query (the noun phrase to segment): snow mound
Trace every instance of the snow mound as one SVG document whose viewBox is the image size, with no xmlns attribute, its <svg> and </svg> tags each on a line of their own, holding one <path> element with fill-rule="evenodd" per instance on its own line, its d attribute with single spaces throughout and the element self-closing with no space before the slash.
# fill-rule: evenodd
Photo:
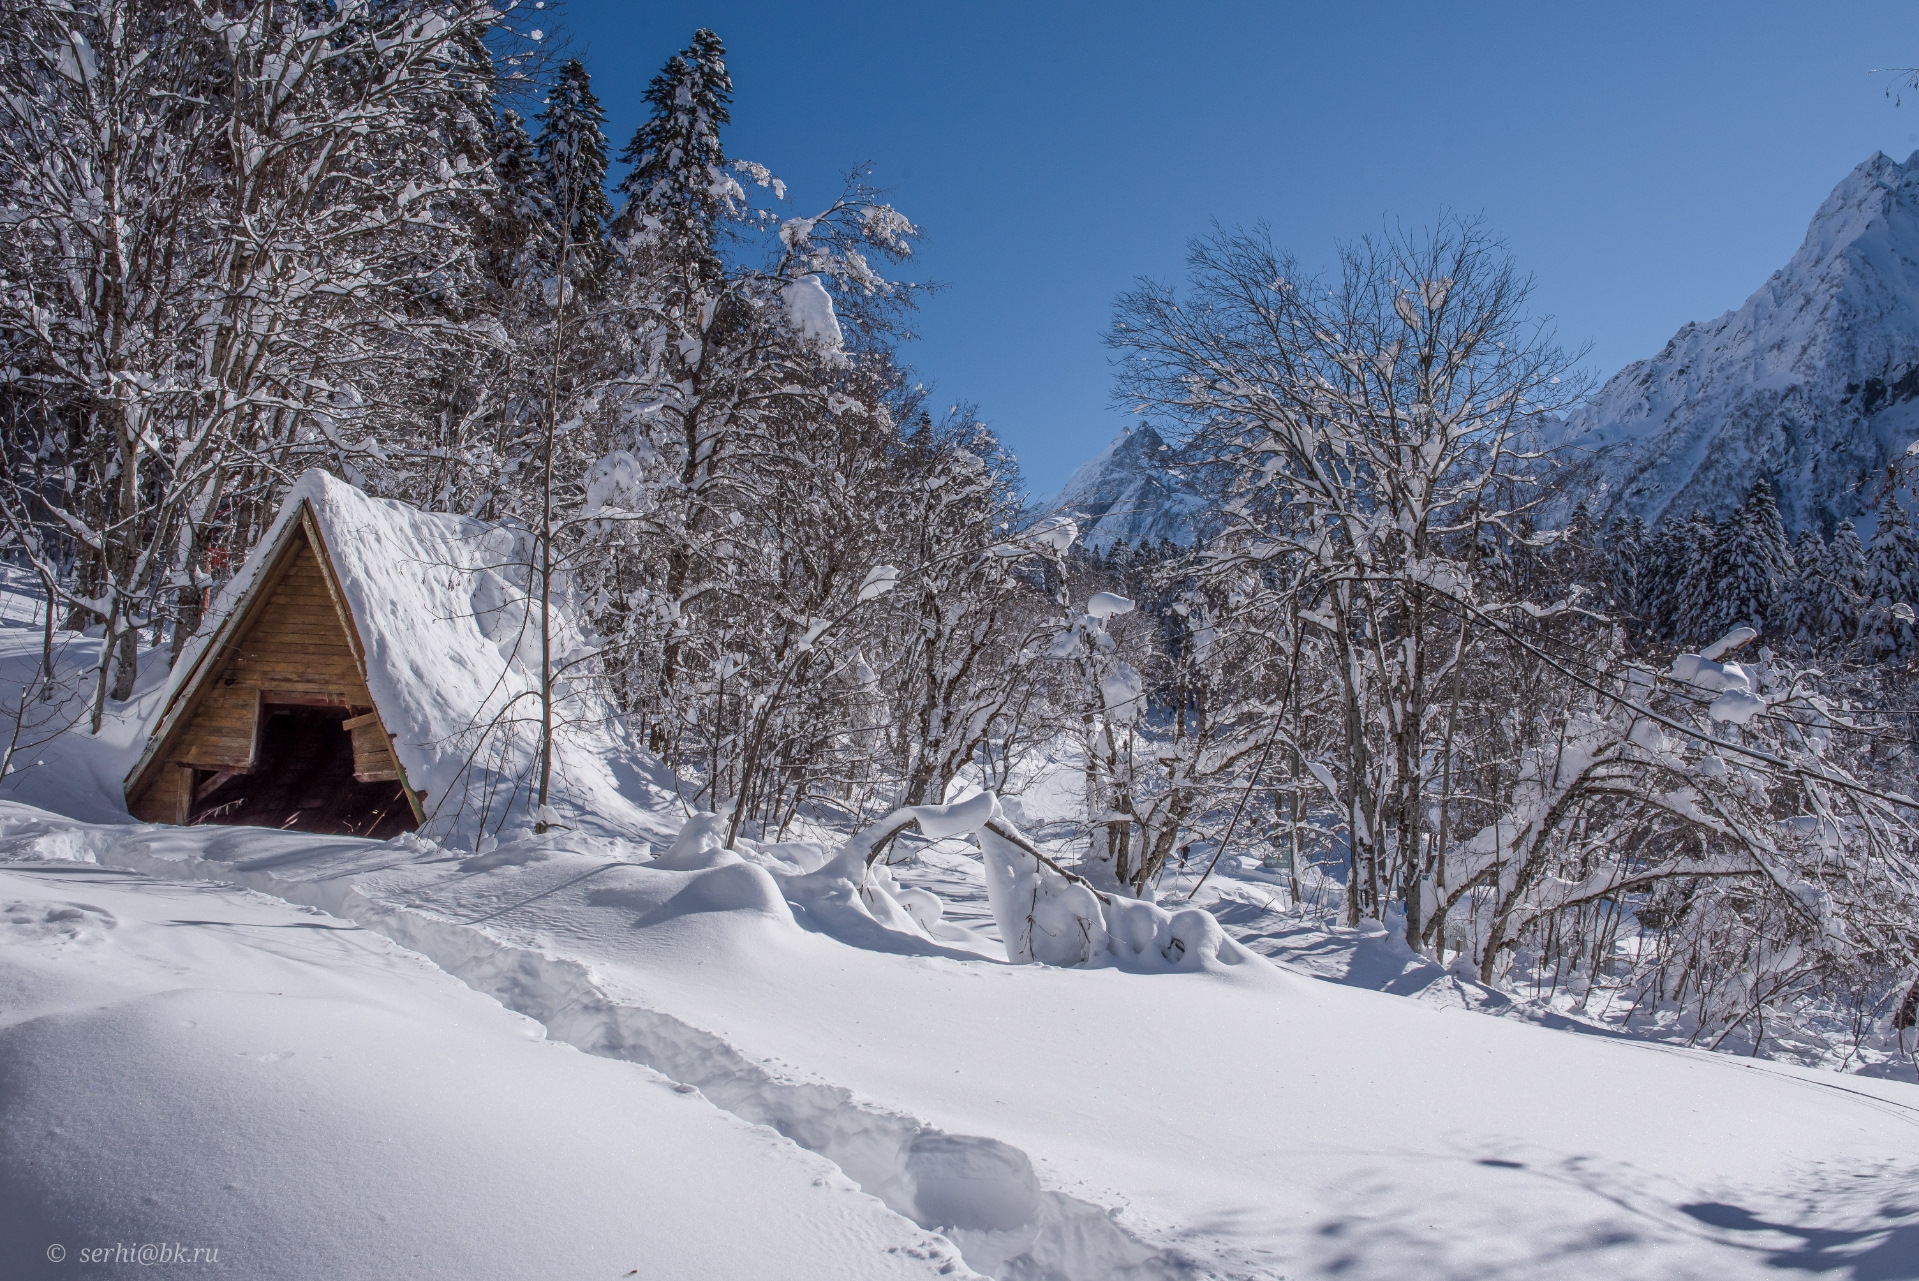
<svg viewBox="0 0 1919 1281">
<path fill-rule="evenodd" d="M 1152 902 L 1102 893 L 1040 861 L 1016 830 L 1002 823 L 980 827 L 979 838 L 985 862 L 987 890 L 1010 960 L 1062 966 L 1112 966 L 1135 972 L 1197 971 L 1232 966 L 1260 958 L 1226 934 L 1212 914 L 1196 907 L 1172 912 Z"/>
<path fill-rule="evenodd" d="M 866 924 L 898 945 L 853 947 L 802 918 L 798 929 L 751 909 L 647 915 L 717 869 L 674 871 L 577 852 L 470 874 L 422 840 L 376 843 L 251 830 L 120 826 L 97 867 L 40 864 L 90 876 L 119 866 L 201 881 L 186 909 L 164 912 L 171 947 L 216 937 L 255 950 L 246 990 L 283 991 L 284 962 L 340 954 L 382 964 L 376 933 L 413 950 L 588 1054 L 649 1066 L 679 1084 L 689 1108 L 707 1100 L 832 1162 L 821 1179 L 855 1184 L 928 1235 L 900 1242 L 900 1256 L 1017 1279 L 1506 1277 L 1535 1281 L 1571 1276 L 1763 1278 L 1785 1267 L 1840 1273 L 1904 1259 L 1912 1228 L 1910 1143 L 1919 1112 L 1914 1087 L 1480 1017 L 1470 986 L 1408 971 L 1390 989 L 1431 988 L 1424 1002 L 1328 984 L 1263 963 L 1141 977 L 1114 963 L 1067 968 L 1005 962 Z M 352 919 L 362 930 L 185 929 L 234 883 Z M 709 1213 L 639 1195 L 643 1226 L 686 1214 L 743 1235 L 739 1249 L 789 1248 L 744 1181 L 704 1184 Z M 120 923 L 87 952 L 48 939 L 16 949 L 22 957 L 125 950 L 137 915 L 99 887 L 64 880 L 54 898 L 106 908 Z M 568 1082 L 514 1081 L 539 1106 L 579 1099 L 564 1136 L 602 1134 L 629 1116 Z M 437 1119 L 468 1083 L 424 1060 L 388 1065 L 440 1090 Z M 816 1269 L 754 1254 L 744 1275 L 806 1276 Z M 265 1038 L 256 1053 L 297 1052 L 260 1073 L 302 1070 L 306 1048 Z M 432 1157 L 464 1177 L 487 1164 L 436 1142 Z M 155 1125 L 179 1116 L 183 1100 L 140 1098 Z M 740 1276 L 681 1256 L 666 1275 Z M 537 1197 L 564 1197 L 576 1176 L 540 1175 Z M 841 1255 L 838 1275 L 883 1275 L 860 1255 Z M 552 1275 L 606 1275 L 558 1254 Z M 441 998 L 431 1018 L 467 1021 L 468 1009 Z M 408 1228 L 414 1201 L 373 1206 Z M 543 1212 L 544 1199 L 498 1217 L 513 1225 Z M 0 1132 L 0 1143 L 39 1141 L 33 1126 Z M 487 1066 L 461 1042 L 448 1044 L 476 1073 Z M 648 1161 L 661 1142 L 634 1140 L 633 1158 Z M 1399 970 L 1383 929 L 1373 950 Z M 754 1207 L 751 1226 L 726 1212 L 733 1203 Z M 403 1146 L 433 1126 L 393 1130 Z M 1114 934 L 1136 922 L 1101 915 Z M 0 884 L 0 902 L 31 898 Z"/>
<path fill-rule="evenodd" d="M 188 1270 L 261 1280 L 646 1275 L 709 1278 L 970 1277 L 952 1245 L 863 1194 L 834 1166 L 649 1070 L 548 1042 L 540 1028 L 407 951 L 343 920 L 230 887 L 159 881 L 106 868 L 11 862 L 0 871 L 0 973 L 16 997 L 0 1015 L 0 1205 L 0 1249 L 9 1276 L 95 1274 L 82 1251 L 159 1241 L 218 1253 Z M 983 1221 L 1005 1212 L 1007 1179 L 966 1178 L 965 1154 L 926 1160 L 930 1201 Z M 49 1245 L 64 1245 L 68 1258 L 49 1262 Z"/>
<path fill-rule="evenodd" d="M 836 316 L 832 298 L 817 274 L 806 274 L 784 287 L 783 298 L 789 323 L 802 336 L 831 352 L 839 351 L 843 342 L 843 334 Z"/>
</svg>

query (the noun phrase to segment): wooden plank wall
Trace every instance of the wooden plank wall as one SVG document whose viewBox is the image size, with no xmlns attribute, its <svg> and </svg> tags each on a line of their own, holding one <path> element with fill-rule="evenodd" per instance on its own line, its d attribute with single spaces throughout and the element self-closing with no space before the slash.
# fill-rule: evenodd
<svg viewBox="0 0 1919 1281">
<path fill-rule="evenodd" d="M 316 554 L 302 530 L 285 571 L 250 624 L 209 667 L 199 704 L 176 730 L 165 753 L 170 767 L 161 769 L 131 807 L 136 817 L 159 822 L 184 822 L 184 784 L 172 776 L 190 777 L 188 768 L 246 770 L 256 764 L 262 703 L 328 705 L 346 708 L 357 717 L 374 711 L 372 699 Z M 400 772 L 384 731 L 374 719 L 353 730 L 356 774 L 396 780 Z"/>
</svg>

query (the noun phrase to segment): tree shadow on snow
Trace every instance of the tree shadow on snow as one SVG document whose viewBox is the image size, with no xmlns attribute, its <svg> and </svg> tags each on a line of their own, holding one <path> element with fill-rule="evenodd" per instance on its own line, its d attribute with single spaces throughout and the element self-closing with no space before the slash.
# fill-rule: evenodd
<svg viewBox="0 0 1919 1281">
<path fill-rule="evenodd" d="M 1853 1281 L 1919 1281 L 1919 1165 L 1888 1161 L 1837 1169 L 1820 1165 L 1779 1188 L 1712 1189 L 1719 1199 L 1695 1199 L 1705 1188 L 1685 1188 L 1654 1169 L 1583 1155 L 1553 1154 L 1516 1143 L 1471 1138 L 1450 1154 L 1413 1150 L 1375 1154 L 1325 1189 L 1325 1202 L 1339 1209 L 1315 1221 L 1297 1238 L 1300 1273 L 1372 1281 L 1416 1277 L 1423 1281 L 1532 1281 L 1547 1277 L 1705 1275 L 1778 1271 Z"/>
<path fill-rule="evenodd" d="M 1703 1202 L 1681 1206 L 1682 1211 L 1702 1223 L 1728 1233 L 1768 1233 L 1797 1239 L 1798 1244 L 1784 1248 L 1759 1243 L 1748 1247 L 1762 1253 L 1765 1263 L 1772 1268 L 1813 1273 L 1836 1273 L 1855 1281 L 1911 1281 L 1919 1276 L 1919 1198 L 1906 1205 L 1881 1205 L 1874 1216 L 1881 1222 L 1863 1227 L 1842 1228 L 1802 1225 L 1768 1219 L 1739 1206 L 1720 1202 Z"/>
</svg>

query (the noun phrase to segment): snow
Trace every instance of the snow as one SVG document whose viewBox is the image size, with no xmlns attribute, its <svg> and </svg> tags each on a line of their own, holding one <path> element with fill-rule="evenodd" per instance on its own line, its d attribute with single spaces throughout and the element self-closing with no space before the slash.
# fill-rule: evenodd
<svg viewBox="0 0 1919 1281">
<path fill-rule="evenodd" d="M 84 862 L 0 861 L 0 970 L 10 997 L 0 1015 L 0 1256 L 10 1277 L 81 1271 L 81 1251 L 158 1242 L 216 1251 L 220 1274 L 253 1278 L 601 1276 L 763 1277 L 936 1276 L 953 1249 L 860 1193 L 830 1164 L 646 1068 L 574 1051 L 416 955 L 350 922 L 242 890 L 146 876 Z M 260 833 L 228 831 L 226 846 L 258 844 Z M 68 1251 L 63 1265 L 44 1262 L 55 1243 Z"/>
<path fill-rule="evenodd" d="M 25 627 L 44 626 L 45 610 L 37 577 L 16 565 L 0 565 L 0 627 Z"/>
<path fill-rule="evenodd" d="M 830 351 L 839 351 L 844 339 L 835 313 L 832 299 L 817 274 L 807 274 L 789 283 L 782 292 L 789 322 L 802 336 Z"/>
<path fill-rule="evenodd" d="M 1907 1191 L 1919 1168 L 1919 1087 L 1627 1039 L 1570 1018 L 1519 1018 L 1520 1003 L 1412 957 L 1388 930 L 1334 931 L 1312 913 L 1269 911 L 1277 886 L 1227 857 L 1200 904 L 1102 899 L 989 828 L 996 813 L 1059 855 L 1081 763 L 1062 755 L 1003 804 L 982 792 L 909 812 L 918 829 L 860 877 L 869 843 L 724 844 L 726 815 L 698 814 L 655 843 L 581 829 L 489 839 L 469 854 L 414 835 L 383 843 L 253 830 L 88 822 L 0 800 L 0 903 L 23 905 L 0 915 L 0 1075 L 4 1160 L 7 1248 L 159 1238 L 249 1251 L 247 1276 L 439 1275 L 895 1276 L 962 1266 L 1003 1278 L 1761 1278 L 1783 1270 L 1901 1276 L 1919 1228 Z M 25 770 L 8 794 L 89 813 L 135 743 L 121 724 L 159 697 L 152 678 L 101 741 L 70 735 L 51 769 Z M 36 636 L 1 632 L 29 662 Z"/>
<path fill-rule="evenodd" d="M 889 565 L 879 565 L 870 570 L 863 580 L 857 595 L 857 601 L 862 603 L 875 599 L 888 593 L 898 585 L 900 572 L 896 567 Z"/>
<path fill-rule="evenodd" d="M 1888 1255 L 1913 1229 L 1904 1193 L 1919 1129 L 1915 1087 L 1550 1030 L 1324 983 L 1247 954 L 1235 964 L 1076 967 L 1007 964 L 989 947 L 959 948 L 781 900 L 778 875 L 717 848 L 704 860 L 633 862 L 630 850 L 580 837 L 540 843 L 541 858 L 466 866 L 414 837 L 387 845 L 231 829 L 92 828 L 17 808 L 7 816 L 35 852 L 56 835 L 105 867 L 240 884 L 328 911 L 401 943 L 591 1054 L 645 1064 L 822 1155 L 897 1212 L 949 1235 L 973 1267 L 1002 1276 L 1762 1277 L 1794 1259 L 1834 1270 Z M 1107 921 L 1136 948 L 1134 911 L 1158 923 L 1167 910 L 1142 903 Z"/>
<path fill-rule="evenodd" d="M 1044 510 L 1077 516 L 1086 547 L 1104 553 L 1121 539 L 1135 547 L 1165 539 L 1184 546 L 1195 541 L 1208 503 L 1195 487 L 1171 468 L 1173 450 L 1154 429 L 1143 424 L 1122 431 L 1101 453 L 1078 468 Z"/>
<path fill-rule="evenodd" d="M 1078 539 L 1079 530 L 1076 522 L 1069 517 L 1053 515 L 1040 518 L 1027 533 L 1027 538 L 1007 544 L 995 550 L 995 555 L 1020 556 L 1027 554 L 1031 546 L 1042 546 L 1063 557 Z"/>
<path fill-rule="evenodd" d="M 1753 628 L 1743 626 L 1734 629 L 1719 640 L 1703 648 L 1700 654 L 1682 653 L 1676 657 L 1670 669 L 1671 676 L 1704 692 L 1718 695 L 1708 706 L 1708 716 L 1714 721 L 1746 725 L 1769 705 L 1756 691 L 1752 675 L 1739 663 L 1714 661 L 1753 639 L 1757 633 Z"/>
<path fill-rule="evenodd" d="M 1877 153 L 1841 181 L 1815 215 L 1798 252 L 1736 311 L 1682 328 L 1659 354 L 1622 369 L 1558 430 L 1582 491 L 1598 517 L 1634 512 L 1651 524 L 1698 509 L 1717 517 L 1742 502 L 1756 476 L 1772 479 L 1789 529 L 1871 515 L 1884 488 L 1885 469 L 1919 437 L 1919 385 L 1910 375 L 1919 364 L 1919 152 L 1902 164 Z"/>
<path fill-rule="evenodd" d="M 269 565 L 281 530 L 307 505 L 327 545 L 366 654 L 368 686 L 410 785 L 425 797 L 428 835 L 472 843 L 482 831 L 498 836 L 529 828 L 535 820 L 528 793 L 537 753 L 540 638 L 537 593 L 528 592 L 530 550 L 513 530 L 369 496 L 317 469 L 302 476 L 289 492 L 279 519 L 224 590 L 204 627 L 183 652 L 158 703 L 166 707 L 193 671 L 219 623 Z M 678 818 L 662 816 L 677 796 L 671 775 L 628 737 L 602 695 L 589 684 L 561 681 L 556 699 L 554 810 L 566 827 L 639 840 L 670 840 Z M 587 648 L 562 610 L 553 650 L 567 655 Z"/>
</svg>

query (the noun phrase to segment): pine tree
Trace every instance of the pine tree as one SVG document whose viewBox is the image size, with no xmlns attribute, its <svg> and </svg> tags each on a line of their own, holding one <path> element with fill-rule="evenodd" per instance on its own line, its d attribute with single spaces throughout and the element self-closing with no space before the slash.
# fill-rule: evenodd
<svg viewBox="0 0 1919 1281">
<path fill-rule="evenodd" d="M 1696 552 L 1696 529 L 1690 522 L 1669 518 L 1663 521 L 1651 539 L 1644 556 L 1639 595 L 1648 638 L 1658 643 L 1671 643 L 1679 640 L 1678 616 L 1681 589 Z"/>
<path fill-rule="evenodd" d="M 1858 645 L 1863 656 L 1872 661 L 1903 661 L 1911 657 L 1919 643 L 1914 630 L 1913 601 L 1919 598 L 1919 536 L 1895 504 L 1883 513 L 1866 557 L 1866 583 L 1858 630 Z"/>
<path fill-rule="evenodd" d="M 496 265 L 496 275 L 503 277 L 514 273 L 529 252 L 543 259 L 556 236 L 558 217 L 546 173 L 522 118 L 511 109 L 503 111 L 495 122 L 492 161 L 496 186 L 489 240 L 500 260 Z"/>
<path fill-rule="evenodd" d="M 1772 631 L 1780 637 L 1810 649 L 1820 649 L 1826 642 L 1820 619 L 1820 593 L 1827 555 L 1826 545 L 1816 528 L 1810 526 L 1801 532 L 1793 551 L 1793 571 L 1776 605 L 1772 618 Z"/>
<path fill-rule="evenodd" d="M 1554 547 L 1552 559 L 1558 578 L 1566 585 L 1594 584 L 1606 578 L 1601 530 L 1583 499 L 1575 507 L 1560 540 Z"/>
<path fill-rule="evenodd" d="M 1866 596 L 1875 605 L 1882 601 L 1892 604 L 1919 602 L 1919 535 L 1903 512 L 1894 505 L 1882 515 L 1866 558 L 1867 575 Z"/>
<path fill-rule="evenodd" d="M 1608 584 L 1615 609 L 1626 618 L 1637 620 L 1642 631 L 1646 620 L 1643 612 L 1645 590 L 1648 585 L 1648 567 L 1645 562 L 1649 552 L 1647 531 L 1643 520 L 1635 514 L 1624 518 L 1616 517 L 1609 524 L 1604 541 Z"/>
<path fill-rule="evenodd" d="M 1866 603 L 1867 569 L 1865 553 L 1852 522 L 1839 523 L 1826 549 L 1825 556 L 1820 566 L 1817 588 L 1816 645 L 1843 645 L 1855 637 L 1861 611 Z"/>
<path fill-rule="evenodd" d="M 628 198 L 620 217 L 619 233 L 650 232 L 668 256 L 697 266 L 709 277 L 720 273 L 715 244 L 722 221 L 740 212 L 744 195 L 728 170 L 719 132 L 729 123 L 732 85 L 724 60 L 725 50 L 717 34 L 702 27 L 685 50 L 673 56 L 649 86 L 644 97 L 653 110 L 619 157 L 632 167 L 617 188 Z"/>
<path fill-rule="evenodd" d="M 1716 523 L 1696 510 L 1681 527 L 1679 540 L 1673 549 L 1678 559 L 1674 565 L 1676 586 L 1668 604 L 1673 641 L 1682 646 L 1702 644 L 1714 639 L 1720 633 L 1714 632 L 1718 613 L 1717 575 L 1719 566 L 1719 549 L 1730 530 L 1731 519 Z"/>
<path fill-rule="evenodd" d="M 1725 525 L 1714 555 L 1714 578 L 1709 627 L 1719 635 L 1742 625 L 1764 631 L 1780 594 L 1790 581 L 1793 559 L 1770 484 L 1762 479 L 1754 485 L 1746 501 Z"/>
<path fill-rule="evenodd" d="M 568 232 L 571 275 L 576 281 L 595 282 L 609 259 L 604 236 L 614 215 L 604 187 L 607 164 L 607 141 L 603 132 L 604 112 L 590 86 L 590 76 L 578 59 L 571 59 L 563 66 L 547 100 L 536 145 L 537 154 L 555 216 Z"/>
</svg>

